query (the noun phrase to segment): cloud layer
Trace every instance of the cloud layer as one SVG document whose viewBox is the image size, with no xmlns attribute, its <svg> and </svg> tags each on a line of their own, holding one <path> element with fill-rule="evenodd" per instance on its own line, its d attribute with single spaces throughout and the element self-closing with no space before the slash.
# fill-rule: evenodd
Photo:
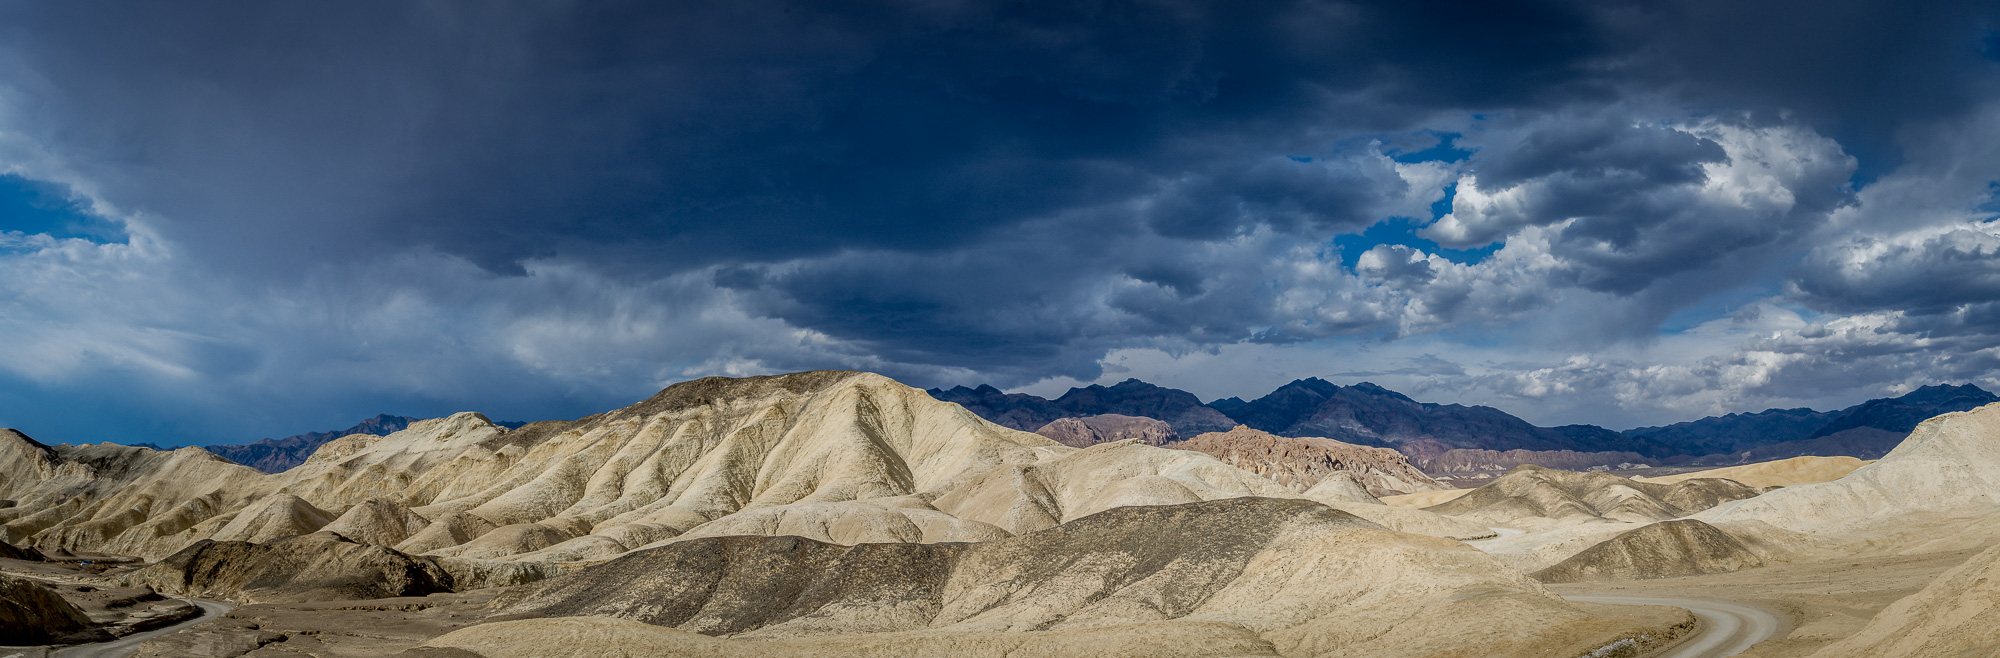
<svg viewBox="0 0 2000 658">
<path fill-rule="evenodd" d="M 1258 394 L 1295 376 L 1375 377 L 1448 400 L 1490 403 L 1547 422 L 1649 423 L 1773 405 L 1838 404 L 1936 381 L 2000 383 L 1991 367 L 1999 306 L 2000 76 L 1993 9 L 1981 3 L 1744 4 L 1468 3 L 1415 10 L 1398 3 L 1297 2 L 1243 6 L 1198 2 L 952 4 L 743 2 L 712 8 L 666 8 L 644 3 L 217 5 L 111 11 L 84 2 L 0 7 L 0 323 L 0 421 L 55 440 L 233 441 L 335 426 L 375 413 L 439 414 L 469 407 L 512 419 L 587 415 L 688 377 L 830 367 L 874 369 L 913 383 L 1052 387 L 1132 374 L 1213 396 Z"/>
</svg>

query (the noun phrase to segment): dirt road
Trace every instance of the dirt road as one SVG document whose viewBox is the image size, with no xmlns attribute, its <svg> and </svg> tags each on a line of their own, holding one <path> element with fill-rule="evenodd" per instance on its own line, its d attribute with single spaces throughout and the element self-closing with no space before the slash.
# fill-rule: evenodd
<svg viewBox="0 0 2000 658">
<path fill-rule="evenodd" d="M 1621 595 L 1565 595 L 1567 599 L 1581 602 L 1626 605 L 1655 605 L 1685 608 L 1694 613 L 1701 623 L 1696 635 L 1684 641 L 1660 658 L 1718 658 L 1733 656 L 1774 635 L 1780 625 L 1776 615 L 1760 609 L 1733 603 L 1692 599 Z"/>
</svg>

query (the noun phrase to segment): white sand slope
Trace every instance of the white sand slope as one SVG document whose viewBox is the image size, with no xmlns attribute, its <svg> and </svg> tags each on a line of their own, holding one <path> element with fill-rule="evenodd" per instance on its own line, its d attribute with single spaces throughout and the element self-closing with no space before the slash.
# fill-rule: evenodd
<svg viewBox="0 0 2000 658">
<path fill-rule="evenodd" d="M 2000 403 L 1969 411 L 1944 414 L 1922 422 L 1903 443 L 1880 460 L 1833 481 L 1787 487 L 1754 498 L 1723 504 L 1693 517 L 1733 532 L 1739 525 L 1774 528 L 1852 544 L 1854 550 L 1913 552 L 1982 548 L 2000 536 L 2000 466 Z"/>
</svg>

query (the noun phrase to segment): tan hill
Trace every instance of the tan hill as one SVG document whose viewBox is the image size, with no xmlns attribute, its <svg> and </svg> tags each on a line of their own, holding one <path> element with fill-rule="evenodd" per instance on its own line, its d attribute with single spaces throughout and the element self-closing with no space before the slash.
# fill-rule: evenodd
<svg viewBox="0 0 2000 658">
<path fill-rule="evenodd" d="M 1234 466 L 1262 475 L 1299 492 L 1308 490 L 1331 473 L 1343 471 L 1357 474 L 1375 496 L 1450 489 L 1410 464 L 1405 456 L 1394 449 L 1360 446 L 1320 437 L 1283 437 L 1240 425 L 1228 432 L 1206 433 L 1172 446 L 1178 449 L 1202 452 Z"/>
<path fill-rule="evenodd" d="M 1754 487 L 1779 487 L 1830 481 L 1840 478 L 1871 462 L 1846 456 L 1832 457 L 1802 456 L 1772 461 L 1658 477 L 1634 477 L 1634 481 L 1669 484 L 1693 479 L 1708 478 L 1730 479 Z"/>
<path fill-rule="evenodd" d="M 1162 446 L 1182 439 L 1167 422 L 1151 418 L 1112 414 L 1056 419 L 1034 432 L 1066 445 L 1080 448 L 1103 443 L 1134 439 L 1151 446 Z"/>
<path fill-rule="evenodd" d="M 2000 656 L 2000 545 L 1986 550 L 1938 577 L 1920 591 L 1898 601 L 1876 614 L 1860 632 L 1814 652 L 1813 658 L 1840 658 L 1865 655 L 1874 658 L 1927 658 L 1939 656 Z"/>
<path fill-rule="evenodd" d="M 1620 534 L 1574 555 L 1553 566 L 1532 574 L 1545 583 L 1575 582 L 1581 580 L 1623 580 L 1650 579 L 1727 572 L 1764 565 L 1762 559 L 1740 540 L 1707 524 L 1690 518 L 1649 524 Z"/>
<path fill-rule="evenodd" d="M 1560 471 L 1524 465 L 1489 484 L 1428 509 L 1435 512 L 1494 525 L 1533 528 L 1596 520 L 1648 523 L 1682 517 L 1727 502 L 1757 496 L 1762 490 L 1728 480 L 1696 479 L 1670 484 L 1643 483 L 1605 473 Z"/>
<path fill-rule="evenodd" d="M 1601 472 L 1569 472 L 1524 465 L 1486 485 L 1424 510 L 1477 525 L 1520 530 L 1478 546 L 1508 565 L 1530 573 L 1543 570 L 1615 536 L 1655 522 L 1682 517 L 1724 502 L 1758 495 L 1763 490 L 1727 480 L 1699 479 L 1673 484 L 1642 483 Z"/>
<path fill-rule="evenodd" d="M 357 543 L 333 533 L 321 532 L 259 544 L 234 541 L 203 541 L 154 564 L 121 577 L 130 585 L 146 585 L 166 593 L 207 598 L 226 598 L 248 603 L 418 596 L 451 590 L 452 578 L 434 559 L 410 556 L 379 546 Z"/>
<path fill-rule="evenodd" d="M 632 407 L 569 422 L 542 422 L 509 431 L 472 412 L 419 422 L 389 436 L 351 435 L 324 444 L 306 463 L 280 474 L 262 474 L 190 447 L 167 453 L 120 446 L 44 446 L 14 432 L 0 437 L 0 497 L 20 503 L 0 510 L 1 540 L 51 549 L 166 557 L 203 538 L 261 543 L 331 527 L 355 540 L 392 544 L 403 551 L 472 560 L 546 563 L 600 559 L 678 539 L 726 534 L 792 534 L 834 543 L 973 541 L 1031 532 L 1116 506 L 1182 503 L 1252 495 L 1298 498 L 1301 494 L 1201 453 L 1150 447 L 1130 440 L 1078 449 L 988 423 L 957 406 L 875 374 L 825 371 L 740 379 L 712 378 L 677 384 Z M 487 565 L 484 573 L 543 573 L 539 568 Z"/>
<path fill-rule="evenodd" d="M 359 542 L 384 546 L 397 546 L 429 525 L 430 521 L 397 502 L 382 498 L 370 498 L 351 507 L 338 518 L 317 529 L 336 533 Z"/>
<path fill-rule="evenodd" d="M 1333 505 L 1332 501 L 1373 504 L 1382 504 L 1382 501 L 1371 493 L 1360 476 L 1350 471 L 1336 471 L 1325 476 L 1301 494 L 1306 498 Z"/>
<path fill-rule="evenodd" d="M 1408 494 L 1385 496 L 1380 499 L 1383 503 L 1391 506 L 1416 509 L 1422 509 L 1442 504 L 1471 492 L 1473 489 L 1449 489 L 1451 490 L 1420 492 Z"/>
<path fill-rule="evenodd" d="M 904 656 L 1095 655 L 1264 655 L 1309 656 L 1583 654 L 1630 637 L 1663 644 L 1686 613 L 1654 608 L 1617 611 L 1642 617 L 1603 617 L 1610 609 L 1583 610 L 1546 592 L 1540 585 L 1460 543 L 1393 532 L 1309 501 L 1239 498 L 1181 505 L 1119 508 L 1004 540 L 975 544 L 870 544 L 848 547 L 795 538 L 721 537 L 692 540 L 636 553 L 511 592 L 494 603 L 506 614 L 555 617 L 475 626 L 431 640 L 426 647 L 470 651 L 484 656 L 599 655 L 641 646 L 658 655 L 818 655 L 863 653 Z"/>
</svg>

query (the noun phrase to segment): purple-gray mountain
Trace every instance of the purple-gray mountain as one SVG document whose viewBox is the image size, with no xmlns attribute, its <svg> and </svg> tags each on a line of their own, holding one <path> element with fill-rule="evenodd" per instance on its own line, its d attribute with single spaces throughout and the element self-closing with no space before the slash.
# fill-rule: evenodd
<svg viewBox="0 0 2000 658">
<path fill-rule="evenodd" d="M 1822 456 L 1850 456 L 1876 460 L 1892 449 L 1921 421 L 1942 413 L 1968 410 L 2000 399 L 1975 385 L 1927 385 L 1897 398 L 1874 399 L 1839 411 L 1821 412 L 1810 409 L 1769 410 L 1753 414 L 1733 414 L 1664 426 L 1637 428 L 1623 433 L 1678 449 L 1674 461 L 1708 464 L 1745 463 L 1805 455 Z"/>
<path fill-rule="evenodd" d="M 1881 457 L 1919 422 L 1937 414 L 1971 409 L 2000 399 L 1971 384 L 1926 386 L 1899 397 L 1872 400 L 1835 412 L 1795 409 L 1733 414 L 1658 427 L 1644 427 L 1620 432 L 1590 425 L 1539 427 L 1492 407 L 1423 403 L 1369 382 L 1342 387 L 1317 378 L 1297 380 L 1251 402 L 1229 397 L 1204 406 L 1192 394 L 1131 379 L 1111 387 L 1074 388 L 1054 401 L 1026 394 L 1007 394 L 990 386 L 931 389 L 933 397 L 958 403 L 994 423 L 1031 431 L 1059 418 L 1113 413 L 1162 419 L 1184 437 L 1239 424 L 1283 436 L 1320 436 L 1357 444 L 1393 447 L 1420 462 L 1440 459 L 1452 450 L 1521 450 L 1602 453 L 1608 465 L 1631 460 L 1635 453 L 1657 464 L 1718 464 L 1768 460 L 1803 455 Z"/>
</svg>

